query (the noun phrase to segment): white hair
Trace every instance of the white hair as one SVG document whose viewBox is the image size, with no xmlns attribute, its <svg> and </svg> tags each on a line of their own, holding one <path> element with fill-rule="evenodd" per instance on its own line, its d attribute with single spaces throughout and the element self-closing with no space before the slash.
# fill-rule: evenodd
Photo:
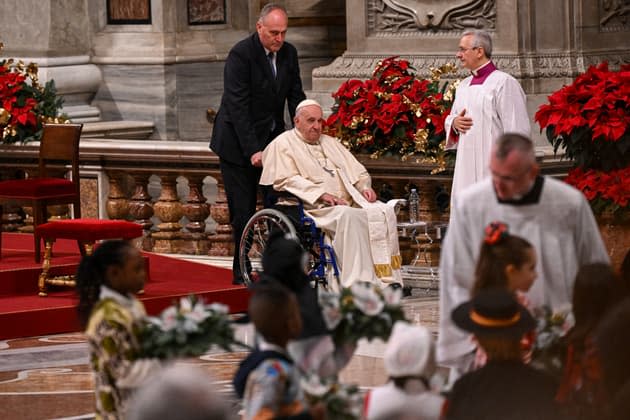
<svg viewBox="0 0 630 420">
<path fill-rule="evenodd" d="M 471 30 L 464 32 L 462 36 L 473 36 L 473 47 L 482 47 L 487 58 L 491 58 L 493 48 L 492 39 L 490 35 L 487 31 L 481 30 Z"/>
</svg>

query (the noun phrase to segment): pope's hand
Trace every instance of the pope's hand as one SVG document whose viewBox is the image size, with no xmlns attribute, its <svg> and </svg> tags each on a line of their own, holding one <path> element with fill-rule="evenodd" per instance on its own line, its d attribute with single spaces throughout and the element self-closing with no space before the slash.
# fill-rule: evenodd
<svg viewBox="0 0 630 420">
<path fill-rule="evenodd" d="M 341 205 L 348 205 L 348 204 L 344 199 L 340 198 L 328 193 L 325 193 L 320 196 L 320 200 L 330 206 Z"/>
<path fill-rule="evenodd" d="M 262 167 L 262 152 L 256 152 L 250 157 L 250 161 L 253 166 L 256 167 Z"/>
<path fill-rule="evenodd" d="M 377 194 L 375 192 L 372 188 L 368 188 L 362 191 L 362 195 L 369 201 L 367 202 L 375 202 L 377 198 Z"/>
</svg>

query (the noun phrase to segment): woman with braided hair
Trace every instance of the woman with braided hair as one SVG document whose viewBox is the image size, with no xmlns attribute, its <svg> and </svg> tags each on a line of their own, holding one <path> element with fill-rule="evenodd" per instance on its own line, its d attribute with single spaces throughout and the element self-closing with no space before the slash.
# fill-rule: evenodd
<svg viewBox="0 0 630 420">
<path fill-rule="evenodd" d="M 77 309 L 81 326 L 85 329 L 90 355 L 90 362 L 95 378 L 96 419 L 117 419 L 125 417 L 125 408 L 132 394 L 159 365 L 154 359 L 142 359 L 137 334 L 139 323 L 145 316 L 144 305 L 133 295 L 143 288 L 146 276 L 145 263 L 139 251 L 126 241 L 115 240 L 104 242 L 98 246 L 94 254 L 83 257 L 78 268 L 76 278 L 79 301 Z"/>
</svg>

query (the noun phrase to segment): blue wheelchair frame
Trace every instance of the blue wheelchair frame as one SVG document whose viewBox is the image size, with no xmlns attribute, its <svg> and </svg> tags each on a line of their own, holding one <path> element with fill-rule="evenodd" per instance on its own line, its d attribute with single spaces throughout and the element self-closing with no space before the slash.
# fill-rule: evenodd
<svg viewBox="0 0 630 420">
<path fill-rule="evenodd" d="M 298 205 L 300 220 L 300 224 L 302 228 L 307 227 L 309 230 L 310 238 L 314 239 L 320 252 L 316 254 L 311 246 L 307 248 L 304 244 L 310 244 L 307 238 L 302 238 L 298 235 L 300 242 L 305 250 L 310 253 L 316 259 L 316 263 L 309 273 L 309 277 L 317 283 L 327 287 L 326 270 L 327 264 L 331 265 L 335 278 L 339 279 L 339 272 L 334 251 L 332 247 L 325 243 L 325 235 L 316 225 L 314 220 L 304 212 L 303 204 L 300 199 Z"/>
<path fill-rule="evenodd" d="M 328 267 L 332 268 L 332 273 L 338 282 L 339 276 L 339 271 L 334 250 L 331 246 L 325 243 L 325 235 L 316 225 L 315 221 L 305 213 L 302 201 L 292 194 L 273 192 L 278 197 L 290 198 L 296 201 L 296 205 L 278 205 L 260 210 L 251 217 L 246 226 L 241 237 L 241 248 L 235 252 L 239 252 L 242 276 L 246 284 L 250 284 L 256 281 L 258 269 L 262 270 L 261 261 L 256 268 L 253 259 L 261 259 L 267 241 L 273 229 L 281 229 L 287 236 L 296 238 L 309 255 L 309 277 L 316 287 L 328 287 Z M 250 255 L 256 244 L 259 249 L 254 250 L 255 255 Z"/>
</svg>

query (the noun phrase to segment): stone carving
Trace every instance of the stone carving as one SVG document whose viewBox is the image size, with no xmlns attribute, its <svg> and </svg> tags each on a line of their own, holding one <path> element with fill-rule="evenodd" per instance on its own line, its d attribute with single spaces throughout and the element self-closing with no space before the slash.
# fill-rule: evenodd
<svg viewBox="0 0 630 420">
<path fill-rule="evenodd" d="M 626 31 L 630 30 L 630 0 L 600 0 L 600 29 L 605 32 L 618 31 Z"/>
<path fill-rule="evenodd" d="M 368 28 L 373 32 L 393 33 L 444 30 L 449 31 L 466 29 L 464 28 L 494 29 L 496 21 L 496 0 L 452 0 L 448 1 L 440 0 L 374 0 L 368 11 Z"/>
<path fill-rule="evenodd" d="M 518 78 L 573 77 L 584 71 L 591 65 L 595 65 L 607 60 L 612 68 L 618 68 L 620 64 L 630 61 L 630 52 L 622 53 L 618 52 L 600 52 L 593 54 L 560 53 L 554 54 L 520 55 L 493 55 L 493 60 L 498 68 Z M 333 61 L 330 65 L 318 68 L 313 71 L 313 78 L 335 78 L 340 79 L 340 83 L 347 79 L 366 79 L 371 77 L 373 70 L 384 57 L 372 55 L 357 55 L 345 54 Z M 416 70 L 419 77 L 427 78 L 431 76 L 431 68 L 439 67 L 447 63 L 455 62 L 455 56 L 435 55 L 425 55 L 421 56 L 404 56 Z M 467 77 L 469 73 L 463 69 L 459 69 L 452 77 L 457 78 Z"/>
</svg>

